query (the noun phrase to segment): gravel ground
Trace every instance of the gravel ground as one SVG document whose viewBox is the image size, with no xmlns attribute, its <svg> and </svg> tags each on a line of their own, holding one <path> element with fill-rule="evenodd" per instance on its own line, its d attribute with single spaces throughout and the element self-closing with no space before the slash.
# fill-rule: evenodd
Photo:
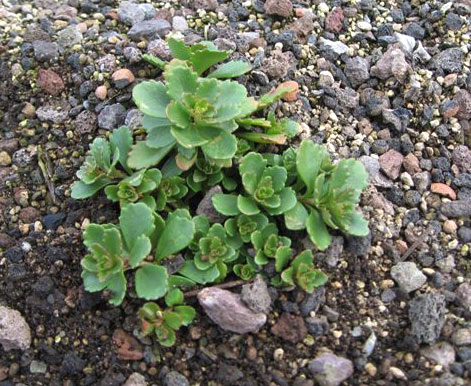
<svg viewBox="0 0 471 386">
<path fill-rule="evenodd" d="M 471 126 L 471 1 L 413 1 L 193 0 L 136 3 L 110 0 L 26 1 L 0 1 L 0 386 L 65 385 L 294 385 L 471 385 Z M 265 325 L 256 333 L 240 335 L 225 331 L 209 320 L 202 310 L 193 326 L 180 332 L 175 348 L 162 349 L 138 335 L 136 312 L 141 303 L 130 296 L 118 309 L 108 305 L 102 295 L 85 292 L 81 283 L 79 262 L 85 253 L 80 232 L 88 223 L 115 221 L 119 211 L 101 195 L 85 202 L 70 199 L 70 186 L 92 139 L 124 124 L 138 129 L 140 117 L 131 99 L 131 88 L 141 80 L 161 76 L 140 58 L 146 52 L 168 60 L 167 34 L 182 36 L 188 44 L 205 39 L 233 52 L 231 58 L 249 60 L 254 71 L 238 79 L 254 95 L 259 95 L 289 79 L 299 83 L 300 92 L 295 102 L 279 102 L 273 107 L 277 115 L 297 119 L 302 129 L 293 144 L 306 137 L 326 145 L 333 158 L 353 157 L 363 162 L 370 175 L 370 186 L 362 197 L 362 211 L 370 221 L 371 234 L 364 239 L 337 235 L 326 253 L 316 253 L 316 262 L 329 276 L 329 282 L 309 296 L 299 291 L 280 292 L 268 287 L 272 302 Z"/>
</svg>

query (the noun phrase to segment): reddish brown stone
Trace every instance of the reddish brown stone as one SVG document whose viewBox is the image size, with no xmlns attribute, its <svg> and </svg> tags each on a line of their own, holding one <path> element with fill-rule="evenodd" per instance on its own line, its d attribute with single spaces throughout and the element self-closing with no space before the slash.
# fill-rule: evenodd
<svg viewBox="0 0 471 386">
<path fill-rule="evenodd" d="M 412 153 L 409 153 L 404 159 L 403 163 L 404 167 L 409 174 L 413 175 L 422 171 L 420 167 L 419 161 L 417 157 Z"/>
<path fill-rule="evenodd" d="M 340 33 L 343 27 L 344 13 L 342 9 L 338 7 L 335 7 L 327 16 L 325 22 L 325 28 L 329 31 L 336 33 Z"/>
<path fill-rule="evenodd" d="M 47 70 L 41 69 L 38 76 L 38 85 L 41 89 L 47 93 L 52 95 L 57 96 L 64 90 L 64 84 L 62 78 L 58 74 L 51 70 Z"/>
<path fill-rule="evenodd" d="M 267 0 L 265 3 L 264 8 L 265 12 L 269 15 L 276 15 L 284 17 L 289 17 L 294 9 L 290 0 Z"/>
<path fill-rule="evenodd" d="M 439 194 L 439 195 L 448 197 L 453 200 L 456 200 L 456 194 L 453 189 L 449 186 L 443 183 L 432 183 L 431 186 L 431 192 L 434 193 Z"/>
<path fill-rule="evenodd" d="M 387 152 L 379 157 L 380 166 L 384 173 L 390 178 L 394 180 L 399 176 L 404 157 L 400 153 L 393 149 L 392 149 Z"/>
<path fill-rule="evenodd" d="M 40 216 L 40 211 L 37 209 L 33 207 L 27 207 L 20 210 L 19 217 L 22 222 L 27 224 L 32 223 L 37 220 Z"/>
<path fill-rule="evenodd" d="M 295 90 L 291 92 L 286 94 L 282 99 L 285 101 L 290 102 L 294 101 L 297 99 L 297 95 L 299 91 L 299 86 L 297 82 L 295 81 L 286 81 L 279 85 L 282 86 L 289 86 L 295 88 Z"/>
<path fill-rule="evenodd" d="M 141 344 L 133 337 L 128 334 L 122 329 L 117 329 L 113 334 L 112 340 L 116 347 L 116 352 L 119 358 L 125 360 L 141 360 L 143 357 L 143 353 Z"/>
<path fill-rule="evenodd" d="M 272 326 L 271 331 L 274 335 L 278 336 L 287 341 L 295 343 L 302 341 L 304 339 L 308 332 L 304 322 L 304 319 L 300 316 L 293 315 L 288 313 L 283 313 L 276 323 Z"/>
</svg>

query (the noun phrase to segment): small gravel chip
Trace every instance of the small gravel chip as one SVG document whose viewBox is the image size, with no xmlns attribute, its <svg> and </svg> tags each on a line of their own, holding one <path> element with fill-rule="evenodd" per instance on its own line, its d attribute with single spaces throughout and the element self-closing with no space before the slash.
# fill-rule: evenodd
<svg viewBox="0 0 471 386">
<path fill-rule="evenodd" d="M 423 286 L 427 280 L 426 276 L 420 271 L 415 263 L 411 262 L 400 262 L 391 268 L 391 276 L 398 284 L 401 289 L 408 293 L 416 290 Z"/>
</svg>

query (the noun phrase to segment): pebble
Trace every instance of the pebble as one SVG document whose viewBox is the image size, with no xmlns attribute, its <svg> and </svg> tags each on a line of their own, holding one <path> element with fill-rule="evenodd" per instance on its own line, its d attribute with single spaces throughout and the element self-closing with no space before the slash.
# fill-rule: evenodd
<svg viewBox="0 0 471 386">
<path fill-rule="evenodd" d="M 11 165 L 12 160 L 11 159 L 10 155 L 5 151 L 1 151 L 0 154 L 0 166 L 7 166 Z"/>
<path fill-rule="evenodd" d="M 127 86 L 135 81 L 135 77 L 133 73 L 128 69 L 119 69 L 112 74 L 112 79 L 116 87 L 116 88 L 121 89 L 127 87 Z M 105 97 L 106 99 L 106 94 Z"/>
<path fill-rule="evenodd" d="M 321 37 L 320 42 L 320 48 L 321 52 L 326 59 L 334 61 L 340 56 L 349 53 L 349 47 L 343 43 L 339 41 L 332 41 Z"/>
<path fill-rule="evenodd" d="M 47 42 L 48 41 L 35 40 L 33 43 L 34 54 L 36 59 L 40 62 L 47 62 L 57 60 L 59 56 L 59 47 L 57 43 Z"/>
<path fill-rule="evenodd" d="M 62 79 L 58 74 L 51 70 L 40 69 L 38 76 L 38 85 L 42 90 L 51 95 L 56 96 L 60 95 L 65 88 L 64 83 Z"/>
<path fill-rule="evenodd" d="M 137 4 L 133 2 L 129 1 L 123 1 L 119 3 L 118 13 L 118 17 L 120 21 L 130 26 L 134 26 L 133 25 L 148 19 L 152 19 L 156 13 L 154 7 L 150 4 Z"/>
<path fill-rule="evenodd" d="M 17 311 L 8 307 L 0 306 L 0 343 L 5 351 L 9 351 L 13 349 L 26 350 L 31 346 L 31 332 L 29 326 L 21 314 Z"/>
<path fill-rule="evenodd" d="M 440 336 L 445 320 L 446 304 L 444 295 L 430 293 L 417 296 L 409 303 L 409 318 L 411 322 L 411 330 L 413 335 L 415 336 L 419 343 L 434 343 Z"/>
<path fill-rule="evenodd" d="M 452 337 L 452 341 L 455 345 L 459 346 L 463 346 L 470 345 L 471 343 L 471 329 L 465 328 L 459 328 L 453 333 Z"/>
<path fill-rule="evenodd" d="M 212 203 L 212 197 L 217 194 L 223 193 L 221 186 L 217 185 L 207 191 L 203 198 L 198 205 L 196 211 L 197 214 L 206 216 L 211 223 L 220 223 L 224 221 L 225 217 L 218 212 L 217 212 Z"/>
<path fill-rule="evenodd" d="M 443 215 L 449 218 L 470 217 L 471 215 L 471 202 L 468 200 L 459 200 L 455 201 L 451 201 L 442 203 L 440 210 Z"/>
<path fill-rule="evenodd" d="M 415 263 L 411 262 L 400 262 L 391 268 L 391 276 L 398 284 L 400 288 L 408 293 L 416 290 L 423 286 L 427 280 L 425 275 L 418 269 Z"/>
<path fill-rule="evenodd" d="M 37 360 L 33 360 L 30 364 L 30 372 L 33 374 L 42 374 L 46 373 L 47 369 L 47 367 L 46 363 Z"/>
<path fill-rule="evenodd" d="M 456 294 L 456 300 L 461 306 L 467 308 L 465 309 L 470 309 L 471 307 L 471 284 L 470 284 L 466 282 L 459 285 L 455 292 Z"/>
<path fill-rule="evenodd" d="M 169 371 L 165 376 L 163 380 L 163 385 L 166 386 L 188 386 L 190 385 L 186 377 L 183 375 L 175 371 Z"/>
<path fill-rule="evenodd" d="M 99 113 L 98 118 L 98 126 L 103 129 L 110 130 L 117 128 L 123 124 L 126 116 L 126 110 L 124 106 L 119 103 L 109 105 L 103 108 L 103 110 Z"/>
<path fill-rule="evenodd" d="M 159 19 L 150 20 L 144 21 L 134 24 L 127 34 L 131 40 L 138 41 L 144 38 L 148 40 L 151 40 L 159 37 L 164 38 L 171 29 L 171 25 L 167 20 Z"/>
<path fill-rule="evenodd" d="M 309 370 L 317 382 L 322 386 L 337 386 L 350 377 L 353 373 L 353 363 L 348 359 L 329 353 L 324 353 L 319 355 L 313 360 L 309 362 L 308 366 Z"/>
<path fill-rule="evenodd" d="M 223 329 L 241 334 L 256 331 L 264 325 L 267 319 L 266 315 L 262 313 L 256 313 L 251 310 L 241 301 L 240 296 L 229 291 L 213 287 L 209 287 L 202 290 L 198 293 L 198 301 L 205 311 L 211 320 Z"/>
<path fill-rule="evenodd" d="M 371 67 L 370 75 L 385 80 L 393 76 L 401 83 L 405 81 L 407 75 L 411 70 L 411 69 L 405 58 L 404 53 L 399 49 L 391 46 L 375 65 Z"/>
<path fill-rule="evenodd" d="M 456 194 L 453 189 L 449 186 L 443 183 L 432 183 L 430 188 L 432 193 L 435 193 L 449 198 L 453 200 L 456 200 Z"/>
<path fill-rule="evenodd" d="M 283 339 L 283 340 L 295 343 L 302 341 L 306 336 L 308 331 L 306 327 L 303 317 L 284 312 L 281 316 L 271 328 L 271 332 L 275 335 Z"/>
<path fill-rule="evenodd" d="M 339 7 L 335 7 L 327 16 L 325 22 L 325 26 L 326 30 L 336 33 L 340 33 L 342 29 L 343 25 L 344 15 L 343 9 Z"/>
<path fill-rule="evenodd" d="M 107 87 L 103 85 L 102 86 L 98 86 L 95 91 L 95 96 L 100 100 L 105 100 L 107 96 Z"/>
<path fill-rule="evenodd" d="M 124 386 L 147 386 L 148 384 L 146 381 L 144 376 L 140 374 L 135 372 L 136 373 L 132 373 L 123 385 Z"/>
<path fill-rule="evenodd" d="M 345 69 L 344 71 L 346 76 L 352 85 L 353 88 L 355 88 L 366 82 L 370 78 L 369 69 L 369 64 L 367 60 L 363 58 L 359 57 L 354 57 L 346 61 Z"/>
<path fill-rule="evenodd" d="M 399 176 L 404 158 L 401 153 L 393 149 L 391 149 L 379 157 L 379 162 L 381 169 L 390 179 L 395 180 Z"/>
<path fill-rule="evenodd" d="M 290 0 L 266 0 L 264 7 L 265 12 L 269 15 L 276 15 L 284 17 L 288 17 L 291 15 L 293 10 L 293 6 Z"/>
<path fill-rule="evenodd" d="M 69 48 L 77 44 L 81 43 L 83 36 L 79 30 L 76 25 L 71 25 L 58 32 L 57 42 L 61 48 Z"/>
<path fill-rule="evenodd" d="M 244 285 L 242 286 L 241 295 L 241 300 L 253 311 L 257 313 L 269 313 L 271 306 L 271 299 L 270 295 L 268 291 L 267 285 L 261 276 L 257 275 L 253 283 Z"/>
<path fill-rule="evenodd" d="M 459 168 L 460 172 L 467 173 L 471 172 L 471 150 L 467 146 L 463 145 L 456 146 L 451 155 L 452 160 L 455 165 Z"/>
<path fill-rule="evenodd" d="M 172 29 L 177 32 L 183 32 L 187 30 L 188 30 L 189 26 L 187 21 L 184 17 L 180 16 L 174 16 L 172 20 Z"/>
<path fill-rule="evenodd" d="M 428 359 L 446 368 L 455 361 L 455 350 L 452 345 L 447 342 L 440 342 L 427 347 L 426 347 L 421 350 L 421 354 Z"/>
</svg>

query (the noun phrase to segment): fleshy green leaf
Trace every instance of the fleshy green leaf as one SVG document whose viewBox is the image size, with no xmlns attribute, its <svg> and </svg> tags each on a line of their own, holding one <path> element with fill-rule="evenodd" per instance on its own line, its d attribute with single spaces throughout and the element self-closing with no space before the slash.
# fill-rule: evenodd
<svg viewBox="0 0 471 386">
<path fill-rule="evenodd" d="M 136 292 L 138 296 L 147 300 L 154 300 L 163 297 L 167 291 L 168 287 L 168 276 L 166 268 L 162 266 L 150 264 L 146 264 L 137 270 L 135 277 L 135 282 Z"/>
<path fill-rule="evenodd" d="M 153 117 L 162 118 L 166 118 L 166 107 L 170 100 L 165 87 L 161 82 L 157 82 L 153 80 L 149 80 L 136 85 L 133 89 L 133 99 L 140 111 L 145 114 Z"/>
<path fill-rule="evenodd" d="M 181 103 L 183 99 L 184 94 L 192 94 L 196 91 L 197 87 L 197 83 L 198 75 L 187 66 L 184 62 L 181 64 L 177 62 L 173 63 L 173 61 L 166 71 L 165 73 L 167 92 L 170 97 L 177 101 Z"/>
<path fill-rule="evenodd" d="M 194 308 L 190 306 L 180 305 L 182 306 L 178 306 L 174 307 L 174 310 L 182 317 L 184 326 L 187 326 L 192 323 L 196 315 L 196 312 Z"/>
<path fill-rule="evenodd" d="M 171 128 L 171 132 L 173 136 L 180 145 L 186 148 L 190 149 L 206 144 L 209 140 L 209 134 L 212 132 L 206 133 L 209 131 L 199 127 L 193 126 L 185 128 L 180 128 L 176 126 Z"/>
<path fill-rule="evenodd" d="M 97 180 L 91 184 L 86 184 L 82 181 L 76 181 L 72 186 L 71 190 L 71 194 L 72 198 L 77 199 L 84 199 L 92 196 L 101 189 L 112 182 L 109 178 L 105 177 L 101 177 L 101 178 Z"/>
<path fill-rule="evenodd" d="M 112 292 L 112 296 L 109 299 L 109 303 L 113 304 L 113 305 L 117 306 L 121 304 L 124 298 L 126 291 L 126 279 L 122 271 L 115 274 L 107 280 L 106 288 Z"/>
<path fill-rule="evenodd" d="M 192 66 L 198 74 L 202 74 L 206 70 L 213 65 L 218 63 L 222 61 L 228 57 L 228 53 L 225 51 L 218 51 L 199 51 L 194 54 L 191 59 Z"/>
<path fill-rule="evenodd" d="M 132 148 L 129 154 L 128 162 L 128 166 L 134 169 L 140 169 L 149 167 L 157 164 L 172 150 L 175 145 L 175 141 L 164 147 L 157 149 L 150 147 L 143 141 L 138 141 Z"/>
<path fill-rule="evenodd" d="M 240 211 L 237 204 L 238 198 L 237 196 L 229 194 L 215 194 L 212 198 L 212 203 L 215 209 L 220 213 L 226 216 L 234 216 L 240 214 Z"/>
<path fill-rule="evenodd" d="M 346 222 L 347 226 L 345 226 L 345 230 L 350 234 L 356 236 L 364 237 L 368 235 L 369 231 L 368 225 L 368 221 L 364 219 L 361 213 L 355 211 L 349 213 L 345 216 L 347 221 Z"/>
<path fill-rule="evenodd" d="M 277 249 L 275 257 L 275 266 L 276 272 L 281 272 L 290 260 L 292 251 L 290 247 L 286 246 L 282 246 Z"/>
<path fill-rule="evenodd" d="M 157 68 L 162 69 L 164 68 L 167 62 L 166 62 L 155 56 L 150 54 L 142 54 L 142 59 L 147 62 L 153 66 Z"/>
<path fill-rule="evenodd" d="M 181 316 L 177 313 L 176 312 L 166 311 L 163 315 L 164 321 L 165 319 L 166 324 L 174 330 L 178 330 L 181 326 L 183 321 L 182 320 Z"/>
<path fill-rule="evenodd" d="M 291 209 L 296 205 L 297 201 L 296 195 L 293 189 L 291 188 L 283 188 L 279 194 L 279 196 L 281 200 L 280 205 L 276 208 L 266 208 L 267 212 L 271 214 L 272 215 L 278 215 L 283 213 Z"/>
<path fill-rule="evenodd" d="M 156 259 L 159 260 L 176 253 L 188 246 L 192 240 L 195 232 L 195 227 L 192 221 L 186 218 L 178 216 L 169 216 L 164 229 L 158 240 L 156 251 Z"/>
<path fill-rule="evenodd" d="M 130 252 L 129 259 L 130 264 L 131 268 L 135 268 L 144 258 L 150 254 L 151 250 L 151 243 L 149 237 L 143 234 L 137 237 L 132 248 Z"/>
<path fill-rule="evenodd" d="M 306 220 L 308 216 L 308 212 L 304 206 L 304 205 L 299 202 L 298 201 L 293 208 L 289 210 L 284 213 L 285 223 L 287 229 L 294 230 L 301 230 L 306 228 Z"/>
<path fill-rule="evenodd" d="M 323 221 L 321 216 L 317 210 L 311 209 L 310 213 L 306 220 L 306 225 L 307 231 L 311 240 L 318 249 L 322 251 L 328 248 L 331 242 L 331 237 L 325 224 Z"/>
<path fill-rule="evenodd" d="M 217 135 L 212 137 L 207 143 L 202 145 L 202 150 L 208 157 L 216 159 L 228 159 L 233 158 L 235 154 L 237 149 L 237 141 L 235 136 L 229 133 L 224 130 L 219 130 Z"/>
<path fill-rule="evenodd" d="M 119 161 L 123 168 L 127 169 L 127 163 L 128 153 L 132 145 L 133 141 L 131 130 L 126 126 L 122 126 L 119 128 L 114 130 L 110 137 L 110 143 L 114 145 L 115 147 L 119 149 Z"/>
<path fill-rule="evenodd" d="M 241 61 L 231 61 L 220 66 L 215 70 L 208 75 L 207 78 L 228 78 L 237 77 L 246 73 L 251 70 L 251 66 L 247 62 Z"/>
<path fill-rule="evenodd" d="M 107 287 L 106 286 L 107 282 L 103 282 L 98 279 L 97 275 L 93 273 L 86 270 L 83 270 L 81 274 L 82 279 L 83 279 L 85 290 L 89 292 L 97 292 L 102 290 Z"/>
<path fill-rule="evenodd" d="M 177 288 L 173 288 L 173 289 L 169 291 L 165 297 L 165 302 L 168 307 L 172 307 L 176 305 L 182 304 L 184 300 L 184 296 L 182 291 L 181 290 Z"/>
<path fill-rule="evenodd" d="M 182 40 L 178 40 L 173 38 L 169 38 L 167 42 L 170 50 L 173 57 L 182 60 L 189 60 L 191 57 L 191 49 L 185 45 L 185 44 Z"/>
<path fill-rule="evenodd" d="M 129 204 L 122 208 L 120 217 L 119 218 L 120 225 L 126 245 L 127 245 L 129 250 L 132 250 L 138 238 L 142 235 L 149 236 L 154 229 L 154 219 L 151 211 L 148 206 L 143 203 L 138 203 L 134 204 Z"/>
<path fill-rule="evenodd" d="M 310 140 L 304 140 L 301 144 L 297 152 L 296 165 L 298 173 L 307 188 L 308 195 L 313 191 L 315 180 L 319 172 L 323 160 L 329 156 L 325 148 L 316 144 Z"/>
<path fill-rule="evenodd" d="M 240 211 L 241 212 L 246 215 L 254 215 L 259 213 L 260 211 L 256 203 L 249 197 L 245 197 L 241 195 L 238 195 L 237 200 L 237 206 Z"/>
<path fill-rule="evenodd" d="M 190 279 L 199 284 L 206 284 L 214 281 L 219 277 L 219 272 L 216 266 L 214 266 L 206 270 L 202 271 L 198 269 L 195 265 L 193 261 L 189 260 L 185 262 L 184 266 L 180 269 L 178 273 L 189 278 Z"/>
</svg>

